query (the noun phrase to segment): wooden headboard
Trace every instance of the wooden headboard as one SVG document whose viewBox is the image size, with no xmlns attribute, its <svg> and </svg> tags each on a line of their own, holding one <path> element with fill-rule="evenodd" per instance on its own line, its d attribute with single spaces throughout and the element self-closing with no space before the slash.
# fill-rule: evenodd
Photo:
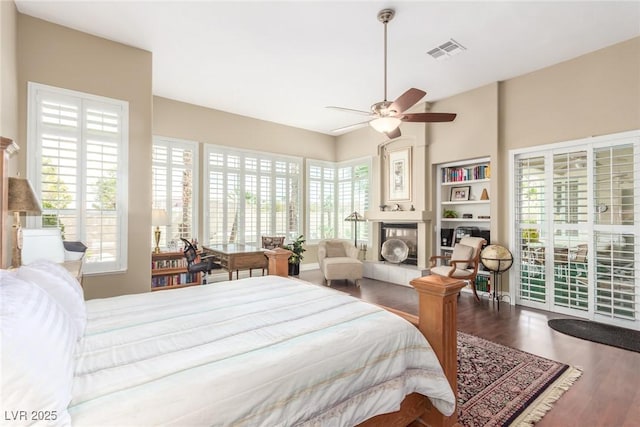
<svg viewBox="0 0 640 427">
<path fill-rule="evenodd" d="M 6 264 L 6 258 L 9 253 L 8 229 L 7 228 L 9 222 L 8 219 L 8 159 L 10 154 L 18 150 L 18 146 L 10 138 L 0 137 L 0 195 L 1 199 L 0 238 L 0 267 L 4 268 Z"/>
</svg>

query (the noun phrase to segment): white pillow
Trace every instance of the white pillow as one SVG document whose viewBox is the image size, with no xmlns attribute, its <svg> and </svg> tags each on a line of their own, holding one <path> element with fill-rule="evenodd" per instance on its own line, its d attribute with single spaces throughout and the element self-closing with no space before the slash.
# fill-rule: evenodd
<svg viewBox="0 0 640 427">
<path fill-rule="evenodd" d="M 71 400 L 74 368 L 74 354 L 76 342 L 76 332 L 72 321 L 66 313 L 43 289 L 31 283 L 20 280 L 16 275 L 5 270 L 0 270 L 0 338 L 2 345 L 2 353 L 0 369 L 0 400 L 4 409 L 17 411 L 22 410 L 27 411 L 27 417 L 31 417 L 34 410 L 36 414 L 55 416 L 55 422 L 43 424 L 70 425 L 70 419 L 67 408 Z M 26 423 L 20 422 L 15 425 L 32 424 L 39 424 L 29 418 Z"/>
<path fill-rule="evenodd" d="M 474 248 L 463 244 L 457 243 L 454 247 L 451 257 L 451 261 L 462 260 L 469 260 L 473 257 Z M 468 265 L 468 262 L 459 262 L 455 264 L 457 269 L 466 269 Z"/>
<path fill-rule="evenodd" d="M 82 288 L 79 283 L 62 265 L 44 260 L 40 260 L 27 266 L 21 266 L 17 271 L 17 275 L 20 279 L 31 282 L 45 290 L 66 312 L 73 321 L 77 332 L 77 340 L 84 335 L 87 319 L 86 307 Z"/>
<path fill-rule="evenodd" d="M 21 256 L 23 265 L 28 265 L 41 259 L 45 259 L 54 262 L 61 263 L 65 261 L 65 251 L 60 229 L 56 228 L 41 228 L 37 229 L 22 229 L 22 249 Z"/>
</svg>

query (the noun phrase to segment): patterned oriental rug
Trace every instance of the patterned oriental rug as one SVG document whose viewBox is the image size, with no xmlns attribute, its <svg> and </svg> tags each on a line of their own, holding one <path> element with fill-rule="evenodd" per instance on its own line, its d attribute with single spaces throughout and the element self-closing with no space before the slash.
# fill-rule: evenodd
<svg viewBox="0 0 640 427">
<path fill-rule="evenodd" d="M 551 408 L 553 404 L 581 375 L 581 371 L 577 368 L 485 340 L 478 337 L 458 332 L 458 359 L 459 363 L 458 378 L 459 423 L 465 427 L 488 426 L 531 426 L 541 419 Z"/>
</svg>

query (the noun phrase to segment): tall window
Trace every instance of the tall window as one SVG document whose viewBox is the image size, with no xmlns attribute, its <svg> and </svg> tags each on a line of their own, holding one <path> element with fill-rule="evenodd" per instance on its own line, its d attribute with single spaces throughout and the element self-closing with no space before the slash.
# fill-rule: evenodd
<svg viewBox="0 0 640 427">
<path fill-rule="evenodd" d="M 181 247 L 180 238 L 184 238 L 190 240 L 198 236 L 197 224 L 198 182 L 198 146 L 196 142 L 180 140 L 163 137 L 154 137 L 152 155 L 152 192 L 153 208 L 166 210 L 170 219 L 170 225 L 162 229 L 160 247 L 167 247 L 171 241 L 176 243 L 177 247 Z"/>
<path fill-rule="evenodd" d="M 41 221 L 42 227 L 59 227 L 65 240 L 81 240 L 88 246 L 85 271 L 89 273 L 97 272 L 120 271 L 126 269 L 127 249 L 127 204 L 128 102 L 121 101 L 29 82 L 28 90 L 28 175 L 41 200 L 43 210 Z"/>
<path fill-rule="evenodd" d="M 246 243 L 260 246 L 262 235 L 279 235 L 291 240 L 301 233 L 301 176 L 302 162 L 300 158 L 233 149 L 211 145 L 205 145 L 205 189 L 204 193 L 205 229 L 204 241 L 210 244 L 229 243 Z"/>
<path fill-rule="evenodd" d="M 308 240 L 313 241 L 336 237 L 354 239 L 353 235 L 355 228 L 353 222 L 343 221 L 347 216 L 357 210 L 361 215 L 369 208 L 369 195 L 371 162 L 369 158 L 338 163 L 324 162 L 312 160 L 307 161 L 307 188 L 308 222 Z M 367 241 L 369 229 L 363 223 L 358 225 L 358 241 Z"/>
</svg>

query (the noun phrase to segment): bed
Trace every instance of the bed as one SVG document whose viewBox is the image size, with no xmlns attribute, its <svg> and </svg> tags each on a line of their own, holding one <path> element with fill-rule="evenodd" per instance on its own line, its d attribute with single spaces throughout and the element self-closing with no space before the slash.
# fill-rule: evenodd
<svg viewBox="0 0 640 427">
<path fill-rule="evenodd" d="M 277 275 L 181 289 L 84 301 L 80 285 L 64 268 L 54 263 L 38 262 L 13 271 L 0 270 L 2 331 L 2 405 L 5 416 L 13 425 L 28 424 L 89 426 L 108 425 L 199 425 L 404 426 L 419 417 L 429 425 L 454 425 L 456 421 L 456 295 L 464 284 L 448 278 L 424 277 L 411 282 L 420 295 L 419 317 L 371 305 L 334 290 Z M 269 254 L 270 271 L 282 273 L 286 255 L 279 251 Z"/>
</svg>

